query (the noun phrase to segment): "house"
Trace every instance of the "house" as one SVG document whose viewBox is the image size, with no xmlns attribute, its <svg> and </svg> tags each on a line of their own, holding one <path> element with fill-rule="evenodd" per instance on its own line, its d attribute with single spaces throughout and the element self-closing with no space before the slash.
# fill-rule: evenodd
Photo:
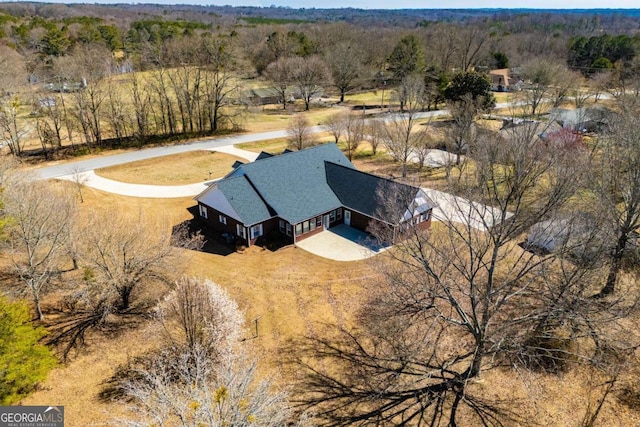
<svg viewBox="0 0 640 427">
<path fill-rule="evenodd" d="M 504 92 L 515 91 L 520 90 L 522 83 L 522 79 L 515 70 L 506 68 L 502 69 L 491 70 L 489 74 L 491 82 L 491 91 Z"/>
<path fill-rule="evenodd" d="M 592 214 L 578 211 L 562 217 L 549 219 L 535 224 L 528 231 L 525 243 L 526 247 L 548 253 L 555 253 L 567 255 L 576 261 L 591 262 L 598 259 L 605 252 L 606 245 L 611 239 L 610 231 L 600 223 L 596 219 Z"/>
<path fill-rule="evenodd" d="M 234 236 L 252 246 L 259 238 L 276 236 L 294 243 L 339 224 L 343 224 L 366 231 L 373 221 L 393 228 L 394 235 L 410 223 L 425 229 L 431 225 L 431 214 L 434 204 L 420 188 L 396 182 L 357 170 L 335 144 L 325 144 L 303 150 L 264 157 L 253 162 L 239 165 L 225 177 L 217 181 L 196 197 L 199 215 L 209 228 L 225 236 Z M 380 193 L 386 186 L 393 190 L 392 200 L 398 200 L 400 195 L 406 195 L 402 201 L 403 208 L 396 214 L 385 208 Z"/>
<path fill-rule="evenodd" d="M 245 97 L 248 104 L 258 106 L 272 104 L 282 104 L 282 97 L 279 91 L 274 88 L 270 88 L 256 88 L 248 90 L 245 94 Z"/>
<path fill-rule="evenodd" d="M 508 141 L 510 140 L 535 142 L 540 141 L 546 141 L 549 137 L 562 129 L 560 125 L 554 122 L 545 122 L 515 118 L 511 118 L 508 120 L 504 120 L 503 125 L 498 133 L 502 139 Z"/>
<path fill-rule="evenodd" d="M 597 132 L 607 128 L 610 123 L 611 112 L 605 108 L 599 108 L 594 107 L 590 108 L 578 108 L 574 110 L 570 110 L 559 108 L 552 109 L 549 114 L 550 118 L 565 128 L 575 132 Z"/>
</svg>

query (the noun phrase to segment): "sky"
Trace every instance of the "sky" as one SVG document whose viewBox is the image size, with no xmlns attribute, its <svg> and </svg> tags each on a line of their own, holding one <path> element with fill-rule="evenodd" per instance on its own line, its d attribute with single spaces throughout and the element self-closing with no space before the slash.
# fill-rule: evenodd
<svg viewBox="0 0 640 427">
<path fill-rule="evenodd" d="M 640 1 L 636 0 L 505 0 L 371 0 L 220 0 L 216 1 L 206 0 L 141 0 L 137 1 L 113 0 L 40 0 L 44 2 L 79 3 L 134 3 L 175 4 L 223 5 L 242 6 L 257 6 L 268 7 L 272 5 L 296 8 L 344 8 L 349 7 L 367 9 L 392 9 L 413 8 L 417 9 L 488 8 L 526 8 L 559 9 L 636 8 L 640 9 Z"/>
</svg>

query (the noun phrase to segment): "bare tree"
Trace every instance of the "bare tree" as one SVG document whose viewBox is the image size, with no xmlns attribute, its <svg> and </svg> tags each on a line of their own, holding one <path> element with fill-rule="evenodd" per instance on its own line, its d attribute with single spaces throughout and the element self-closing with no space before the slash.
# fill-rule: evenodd
<svg viewBox="0 0 640 427">
<path fill-rule="evenodd" d="M 364 116 L 358 112 L 345 112 L 344 126 L 345 144 L 349 160 L 353 160 L 353 157 L 357 150 L 357 149 L 364 138 Z"/>
<path fill-rule="evenodd" d="M 71 170 L 72 174 L 72 181 L 77 191 L 81 203 L 84 203 L 83 190 L 84 187 L 89 180 L 89 175 L 77 165 L 74 165 Z"/>
<path fill-rule="evenodd" d="M 343 112 L 337 112 L 325 118 L 324 124 L 328 129 L 334 138 L 335 143 L 338 144 L 344 132 L 345 124 L 344 125 L 345 115 Z"/>
<path fill-rule="evenodd" d="M 596 270 L 577 265 L 556 254 L 541 255 L 523 251 L 516 244 L 522 233 L 534 224 L 563 208 L 579 187 L 582 174 L 579 155 L 571 151 L 546 150 L 537 141 L 488 141 L 476 148 L 473 159 L 479 159 L 476 176 L 468 176 L 464 183 L 451 182 L 452 189 L 490 205 L 453 197 L 447 199 L 440 218 L 445 227 L 430 232 L 407 223 L 396 250 L 388 252 L 389 262 L 378 262 L 383 279 L 370 288 L 371 300 L 362 308 L 357 323 L 360 327 L 341 331 L 338 338 L 312 338 L 296 360 L 305 368 L 298 395 L 303 408 L 312 408 L 327 425 L 459 425 L 463 414 L 466 425 L 503 425 L 506 421 L 516 424 L 522 421 L 518 414 L 488 398 L 485 390 L 474 387 L 474 380 L 482 373 L 498 366 L 555 372 L 567 369 L 573 359 L 586 364 L 603 362 L 606 358 L 600 348 L 633 347 L 633 338 L 626 336 L 618 304 L 634 307 L 635 301 L 602 303 L 591 298 Z M 397 195 L 383 190 L 381 195 L 386 211 L 401 217 L 406 210 L 406 203 L 396 205 Z M 375 232 L 388 242 L 390 230 L 383 226 Z"/>
<path fill-rule="evenodd" d="M 112 89 L 108 94 L 106 100 L 106 117 L 110 126 L 112 134 L 115 138 L 121 141 L 130 135 L 131 121 L 131 114 L 128 103 L 123 102 L 122 96 Z"/>
<path fill-rule="evenodd" d="M 272 86 L 277 92 L 284 111 L 286 109 L 289 92 L 289 87 L 293 82 L 293 62 L 286 57 L 280 57 L 277 61 L 270 63 L 265 70 L 265 77 L 272 82 Z"/>
<path fill-rule="evenodd" d="M 373 121 L 369 121 L 365 126 L 365 137 L 371 146 L 373 155 L 376 155 L 378 148 L 384 140 L 385 128 L 383 123 L 377 119 Z"/>
<path fill-rule="evenodd" d="M 640 223 L 640 122 L 635 111 L 627 111 L 616 118 L 611 127 L 610 133 L 604 137 L 601 146 L 600 164 L 593 176 L 599 208 L 606 219 L 612 232 L 612 239 L 610 251 L 610 267 L 605 284 L 600 293 L 601 296 L 612 294 L 615 290 L 618 275 L 622 267 L 623 261 Z"/>
<path fill-rule="evenodd" d="M 295 57 L 290 59 L 292 63 L 293 72 L 293 80 L 305 104 L 305 110 L 309 110 L 312 98 L 319 93 L 330 78 L 327 66 L 323 59 L 318 56 L 311 56 L 306 58 Z"/>
<path fill-rule="evenodd" d="M 24 285 L 26 291 L 32 299 L 39 320 L 45 319 L 41 306 L 41 295 L 49 286 L 54 276 L 63 270 L 65 250 L 75 215 L 75 204 L 72 198 L 42 181 L 35 181 L 24 176 L 15 175 L 4 188 L 3 194 L 5 215 L 11 218 L 9 232 L 10 238 L 7 243 L 10 248 L 10 256 L 14 271 L 18 274 Z"/>
<path fill-rule="evenodd" d="M 476 26 L 465 26 L 462 28 L 457 28 L 452 32 L 456 34 L 458 39 L 456 44 L 459 46 L 459 54 L 460 68 L 464 71 L 469 71 L 476 65 L 481 57 L 483 47 L 489 36 L 489 34 L 483 29 Z"/>
<path fill-rule="evenodd" d="M 414 153 L 414 148 L 419 144 L 417 140 L 423 138 L 425 129 L 418 129 L 419 112 L 422 110 L 423 105 L 424 85 L 422 81 L 415 76 L 408 76 L 403 81 L 400 92 L 404 111 L 385 120 L 384 125 L 383 143 L 395 161 L 400 162 L 402 167 L 402 176 L 404 179 L 407 175 L 407 165 Z"/>
<path fill-rule="evenodd" d="M 211 37 L 203 39 L 202 47 L 205 73 L 204 88 L 207 95 L 207 108 L 209 118 L 210 128 L 214 132 L 219 130 L 221 123 L 225 120 L 231 120 L 231 115 L 226 109 L 239 97 L 239 84 L 233 71 L 235 66 L 234 47 L 229 41 L 221 37 L 215 38 Z"/>
<path fill-rule="evenodd" d="M 575 91 L 576 87 L 580 84 L 581 80 L 576 72 L 572 72 L 567 68 L 561 65 L 555 66 L 553 81 L 550 91 L 552 104 L 554 108 L 560 107 Z"/>
<path fill-rule="evenodd" d="M 143 79 L 136 73 L 132 73 L 129 80 L 130 84 L 129 88 L 130 90 L 135 118 L 135 126 L 134 135 L 141 140 L 143 140 L 151 133 L 151 96 L 148 85 L 144 83 Z"/>
<path fill-rule="evenodd" d="M 289 146 L 297 150 L 301 150 L 308 147 L 312 146 L 314 142 L 311 131 L 311 126 L 308 120 L 304 115 L 296 114 L 290 119 L 287 131 Z"/>
<path fill-rule="evenodd" d="M 21 103 L 17 96 L 10 96 L 0 100 L 0 130 L 2 133 L 3 139 L 9 147 L 12 154 L 18 159 L 22 154 L 26 140 L 25 138 L 29 132 L 27 125 L 19 118 Z"/>
<path fill-rule="evenodd" d="M 523 92 L 527 105 L 528 111 L 532 117 L 540 113 L 540 109 L 545 103 L 550 101 L 554 104 L 561 101 L 568 91 L 567 79 L 563 79 L 567 72 L 566 67 L 553 61 L 540 59 L 533 59 L 523 66 L 525 83 L 523 88 Z M 553 93 L 556 84 L 562 80 L 561 89 L 553 99 L 548 99 Z"/>
<path fill-rule="evenodd" d="M 102 122 L 105 111 L 103 104 L 107 96 L 107 90 L 103 79 L 111 74 L 111 54 L 106 47 L 98 45 L 77 45 L 69 57 L 62 57 L 55 61 L 54 66 L 57 75 L 73 88 L 74 113 L 82 128 L 88 145 L 101 145 L 103 138 L 103 126 Z"/>
<path fill-rule="evenodd" d="M 64 98 L 62 95 L 53 96 L 47 95 L 48 96 L 40 95 L 36 101 L 39 105 L 37 110 L 41 117 L 38 121 L 37 126 L 38 132 L 45 151 L 45 156 L 47 155 L 46 146 L 49 145 L 56 149 L 61 147 L 64 140 L 63 131 L 66 124 L 67 132 L 67 137 L 73 145 L 69 123 L 69 119 Z"/>
<path fill-rule="evenodd" d="M 164 340 L 167 345 L 180 353 L 190 353 L 195 356 L 198 352 L 202 351 L 212 363 L 216 363 L 222 358 L 232 353 L 242 334 L 244 319 L 235 301 L 231 299 L 225 290 L 208 280 L 202 280 L 184 277 L 177 282 L 177 287 L 160 305 L 158 309 L 158 318 L 163 326 Z"/>
<path fill-rule="evenodd" d="M 186 234 L 173 234 L 167 224 L 149 221 L 140 212 L 138 216 L 126 216 L 122 214 L 102 214 L 95 212 L 85 230 L 81 255 L 83 263 L 93 271 L 95 279 L 90 283 L 85 295 L 87 304 L 100 311 L 103 317 L 110 313 L 123 313 L 130 309 L 136 296 L 135 291 L 146 284 L 155 281 L 166 282 L 172 280 L 172 275 L 176 274 L 175 266 L 180 256 L 177 247 L 188 248 L 197 248 L 201 243 L 199 236 L 192 237 Z"/>
<path fill-rule="evenodd" d="M 358 82 L 362 77 L 363 70 L 360 51 L 355 45 L 344 42 L 336 45 L 329 49 L 326 56 L 334 84 L 340 93 L 340 103 L 344 102 L 345 95 L 350 91 L 355 88 Z"/>
<path fill-rule="evenodd" d="M 448 107 L 452 120 L 452 124 L 447 133 L 447 141 L 448 151 L 454 153 L 456 157 L 455 164 L 459 166 L 461 162 L 461 155 L 468 149 L 470 144 L 475 140 L 477 133 L 475 123 L 482 108 L 483 99 L 474 100 L 470 94 L 462 97 L 460 100 L 448 103 Z"/>
</svg>

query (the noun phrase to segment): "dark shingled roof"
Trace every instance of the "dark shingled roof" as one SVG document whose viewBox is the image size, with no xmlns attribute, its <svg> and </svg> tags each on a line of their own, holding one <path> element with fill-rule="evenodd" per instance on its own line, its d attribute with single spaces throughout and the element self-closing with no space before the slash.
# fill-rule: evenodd
<svg viewBox="0 0 640 427">
<path fill-rule="evenodd" d="M 273 154 L 263 151 L 261 151 L 255 160 L 260 160 L 272 157 L 274 156 Z"/>
<path fill-rule="evenodd" d="M 225 196 L 233 208 L 240 217 L 239 219 L 247 226 L 259 223 L 267 220 L 273 217 L 273 213 L 255 190 L 245 176 L 238 176 L 240 177 L 229 178 L 218 181 L 215 185 Z"/>
<path fill-rule="evenodd" d="M 382 207 L 379 193 L 386 190 L 391 191 L 396 199 L 402 198 L 402 207 L 409 207 L 412 203 L 419 190 L 419 188 L 387 179 L 329 162 L 325 162 L 326 178 L 329 185 L 344 206 L 374 218 L 393 223 L 400 218 L 389 218 L 391 211 Z"/>
<path fill-rule="evenodd" d="M 280 217 L 293 224 L 300 222 L 322 213 L 341 207 L 342 203 L 327 184 L 325 166 L 326 161 L 354 169 L 354 167 L 335 144 L 326 144 L 299 151 L 287 153 L 242 165 L 232 172 L 221 182 L 233 177 L 244 175 L 268 207 L 274 211 Z M 231 195 L 225 191 L 225 195 Z"/>
<path fill-rule="evenodd" d="M 414 206 L 414 200 L 421 189 L 356 170 L 335 144 L 326 144 L 299 151 L 288 152 L 275 156 L 264 156 L 251 163 L 241 164 L 224 178 L 215 184 L 238 214 L 240 220 L 247 226 L 262 222 L 276 216 L 295 224 L 343 206 L 368 216 L 392 223 L 399 221 L 407 213 L 392 212 L 388 209 L 381 209 L 379 191 L 389 187 L 387 199 L 414 212 L 425 206 Z M 433 203 L 429 201 L 429 208 L 433 207 Z"/>
</svg>

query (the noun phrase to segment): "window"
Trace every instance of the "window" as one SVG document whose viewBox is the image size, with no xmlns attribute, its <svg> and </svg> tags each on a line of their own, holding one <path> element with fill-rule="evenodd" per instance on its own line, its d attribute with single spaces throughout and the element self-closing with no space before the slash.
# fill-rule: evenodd
<svg viewBox="0 0 640 427">
<path fill-rule="evenodd" d="M 237 235 L 245 239 L 246 239 L 246 234 L 245 229 L 242 225 L 238 224 L 237 225 Z"/>
<path fill-rule="evenodd" d="M 208 215 L 207 208 L 203 205 L 199 205 L 199 210 L 200 216 L 206 219 L 208 219 Z"/>
<path fill-rule="evenodd" d="M 337 212 L 337 218 L 339 221 L 342 217 L 342 209 L 338 209 Z"/>
<path fill-rule="evenodd" d="M 322 225 L 322 216 L 318 216 L 316 219 L 316 225 L 317 227 L 321 227 Z"/>
<path fill-rule="evenodd" d="M 309 229 L 309 221 L 304 221 L 303 226 L 303 233 L 308 233 Z"/>
<path fill-rule="evenodd" d="M 295 227 L 295 232 L 296 236 L 300 235 L 302 232 L 302 225 L 301 223 L 297 223 Z"/>
<path fill-rule="evenodd" d="M 279 220 L 279 230 L 281 233 L 285 233 L 285 221 L 283 220 Z"/>
<path fill-rule="evenodd" d="M 223 215 L 219 215 L 219 222 L 226 225 L 227 223 L 227 218 Z"/>
<path fill-rule="evenodd" d="M 263 234 L 263 229 L 262 224 L 259 224 L 252 226 L 250 231 L 251 239 L 255 239 Z"/>
<path fill-rule="evenodd" d="M 291 236 L 292 234 L 292 228 L 291 224 L 287 223 L 286 226 L 286 232 L 287 236 Z"/>
<path fill-rule="evenodd" d="M 430 211 L 424 212 L 426 213 L 421 214 L 420 218 L 420 222 L 428 221 L 430 216 Z"/>
<path fill-rule="evenodd" d="M 332 211 L 331 211 L 329 215 L 330 215 L 330 222 L 335 222 L 336 218 L 336 211 L 334 210 Z"/>
<path fill-rule="evenodd" d="M 316 218 L 312 218 L 309 222 L 309 230 L 311 231 L 315 230 L 316 226 Z"/>
</svg>

